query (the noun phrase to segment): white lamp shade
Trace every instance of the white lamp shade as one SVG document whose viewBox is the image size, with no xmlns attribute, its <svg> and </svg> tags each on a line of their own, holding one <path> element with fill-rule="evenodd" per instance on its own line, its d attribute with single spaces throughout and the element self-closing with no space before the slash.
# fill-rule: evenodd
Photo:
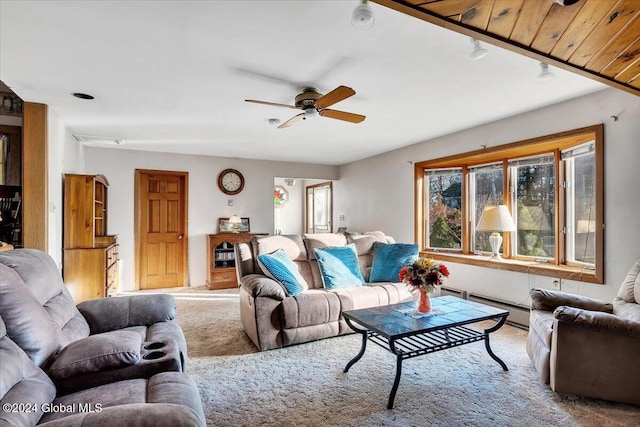
<svg viewBox="0 0 640 427">
<path fill-rule="evenodd" d="M 484 209 L 476 228 L 479 231 L 516 231 L 516 226 L 507 206 L 505 205 L 499 205 L 497 206 L 486 206 Z"/>
<path fill-rule="evenodd" d="M 242 219 L 237 215 L 233 215 L 229 218 L 228 222 L 231 224 L 240 224 L 242 223 Z"/>
</svg>

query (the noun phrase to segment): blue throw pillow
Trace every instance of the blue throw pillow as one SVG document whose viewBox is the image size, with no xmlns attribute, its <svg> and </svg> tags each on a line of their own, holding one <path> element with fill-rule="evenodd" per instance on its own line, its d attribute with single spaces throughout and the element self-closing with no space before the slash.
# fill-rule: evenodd
<svg viewBox="0 0 640 427">
<path fill-rule="evenodd" d="M 262 254 L 258 256 L 258 260 L 262 268 L 268 272 L 271 277 L 283 285 L 291 296 L 298 295 L 308 288 L 308 284 L 300 274 L 296 266 L 283 249 L 279 249 L 269 254 Z"/>
<path fill-rule="evenodd" d="M 333 289 L 360 286 L 365 284 L 364 280 L 360 271 L 356 249 L 354 244 L 349 244 L 345 246 L 320 248 L 314 249 L 314 253 L 317 260 L 322 277 L 325 289 Z"/>
<path fill-rule="evenodd" d="M 369 282 L 399 282 L 399 272 L 402 268 L 415 262 L 418 257 L 418 244 L 407 244 L 401 243 L 387 244 L 376 242 L 374 245 L 372 267 Z"/>
</svg>

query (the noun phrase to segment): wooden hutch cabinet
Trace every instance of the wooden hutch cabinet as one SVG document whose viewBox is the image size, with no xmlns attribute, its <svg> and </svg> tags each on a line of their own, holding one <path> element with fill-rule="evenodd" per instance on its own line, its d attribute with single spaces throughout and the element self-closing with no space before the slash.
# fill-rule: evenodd
<svg viewBox="0 0 640 427">
<path fill-rule="evenodd" d="M 237 243 L 250 241 L 253 236 L 265 234 L 240 233 L 221 233 L 208 235 L 207 244 L 207 285 L 208 289 L 224 289 L 238 287 L 237 277 L 235 268 L 234 245 Z"/>
<path fill-rule="evenodd" d="M 73 297 L 76 304 L 86 300 L 115 295 L 118 288 L 118 246 L 116 236 L 107 234 L 107 224 L 108 180 L 102 175 L 65 174 L 64 179 L 64 202 L 63 273 L 64 281 Z"/>
</svg>

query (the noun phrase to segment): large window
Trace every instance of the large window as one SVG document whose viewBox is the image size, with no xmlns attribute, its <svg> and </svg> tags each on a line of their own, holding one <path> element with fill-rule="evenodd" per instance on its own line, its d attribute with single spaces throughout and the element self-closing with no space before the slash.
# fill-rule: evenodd
<svg viewBox="0 0 640 427">
<path fill-rule="evenodd" d="M 417 209 L 417 237 L 423 251 L 436 258 L 452 257 L 457 262 L 468 263 L 598 283 L 603 283 L 603 156 L 602 125 L 595 126 L 440 159 L 422 162 L 416 165 L 423 179 L 417 187 L 417 199 L 424 208 Z M 476 226 L 485 206 L 507 205 L 516 226 L 516 231 L 503 233 L 504 242 L 501 251 L 506 261 L 489 260 L 487 256 L 491 251 L 489 240 L 490 231 L 478 231 Z"/>
</svg>

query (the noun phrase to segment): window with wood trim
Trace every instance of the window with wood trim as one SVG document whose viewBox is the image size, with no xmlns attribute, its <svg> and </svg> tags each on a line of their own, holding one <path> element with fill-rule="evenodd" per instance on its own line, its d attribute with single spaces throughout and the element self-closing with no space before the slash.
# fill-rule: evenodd
<svg viewBox="0 0 640 427">
<path fill-rule="evenodd" d="M 431 257 L 490 267 L 598 283 L 603 283 L 604 196 L 603 169 L 603 125 L 593 126 L 438 159 L 416 163 L 416 240 Z M 490 260 L 489 232 L 476 230 L 478 221 L 486 206 L 506 204 L 516 225 L 516 231 L 503 233 L 502 260 Z"/>
</svg>

